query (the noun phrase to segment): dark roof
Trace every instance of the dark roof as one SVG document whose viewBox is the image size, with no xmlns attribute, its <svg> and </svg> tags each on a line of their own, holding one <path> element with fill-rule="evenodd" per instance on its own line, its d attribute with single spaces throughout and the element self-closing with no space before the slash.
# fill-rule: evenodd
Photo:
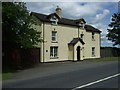
<svg viewBox="0 0 120 90">
<path fill-rule="evenodd" d="M 83 40 L 79 38 L 73 38 L 73 40 L 69 43 L 67 44 L 70 45 L 74 45 L 79 41 L 84 45 L 85 44 Z"/>
<path fill-rule="evenodd" d="M 85 25 L 85 27 L 86 31 L 97 32 L 99 32 L 100 34 L 101 31 L 94 27 L 90 25 Z"/>
<path fill-rule="evenodd" d="M 53 13 L 45 17 L 49 18 L 48 19 L 52 16 L 54 15 L 59 19 L 61 18 L 55 13 Z"/>
<path fill-rule="evenodd" d="M 50 21 L 47 17 L 48 15 L 38 13 L 32 12 L 31 11 L 31 15 L 35 16 L 36 18 L 42 21 L 50 22 L 48 21 Z"/>
<path fill-rule="evenodd" d="M 57 19 L 59 19 L 58 24 L 63 24 L 67 25 L 76 26 L 78 27 L 78 25 L 79 27 L 78 22 L 84 21 L 82 22 L 86 23 L 84 19 L 83 18 L 74 20 L 73 19 L 59 18 Z M 53 15 L 58 16 L 56 17 L 60 17 L 55 13 L 53 13 L 49 15 L 42 14 L 33 12 L 31 12 L 31 15 L 33 15 L 40 20 L 46 22 L 51 22 L 49 18 L 50 17 Z M 92 26 L 88 25 L 85 25 L 85 27 L 86 31 L 95 32 L 99 32 L 100 34 L 101 31 L 97 29 Z"/>
</svg>

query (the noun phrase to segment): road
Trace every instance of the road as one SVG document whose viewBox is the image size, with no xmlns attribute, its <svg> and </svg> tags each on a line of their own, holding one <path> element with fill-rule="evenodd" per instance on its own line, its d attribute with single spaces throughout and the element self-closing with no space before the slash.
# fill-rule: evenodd
<svg viewBox="0 0 120 90">
<path fill-rule="evenodd" d="M 73 89 L 73 90 L 77 89 L 82 86 L 86 85 L 86 86 L 82 88 L 118 88 L 118 77 L 120 76 L 115 74 L 119 74 L 118 71 L 118 61 L 90 61 L 86 60 L 86 61 L 73 62 L 69 62 L 51 63 L 47 63 L 41 64 L 34 68 L 21 71 L 17 73 L 12 77 L 10 79 L 3 81 L 3 88 L 66 88 Z M 105 80 L 100 80 L 103 79 L 104 79 L 107 78 L 109 78 Z M 91 85 L 88 84 L 92 83 Z M 99 80 L 101 81 L 99 82 L 96 81 L 100 81 Z M 93 83 L 95 82 L 97 82 L 97 83 Z M 114 76 L 115 75 L 117 76 Z"/>
</svg>

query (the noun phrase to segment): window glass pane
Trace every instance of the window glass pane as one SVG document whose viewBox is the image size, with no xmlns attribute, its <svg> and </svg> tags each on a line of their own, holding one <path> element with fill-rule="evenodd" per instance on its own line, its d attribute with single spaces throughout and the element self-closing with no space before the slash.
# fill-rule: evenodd
<svg viewBox="0 0 120 90">
<path fill-rule="evenodd" d="M 56 36 L 56 32 L 52 32 L 52 36 Z"/>
<path fill-rule="evenodd" d="M 57 57 L 57 52 L 58 48 L 56 46 L 54 49 L 54 56 Z"/>
<path fill-rule="evenodd" d="M 92 39 L 94 39 L 94 33 L 92 31 Z"/>
<path fill-rule="evenodd" d="M 50 57 L 57 57 L 58 55 L 58 47 L 50 47 Z"/>
<path fill-rule="evenodd" d="M 56 24 L 56 21 L 52 21 L 52 24 Z"/>
<path fill-rule="evenodd" d="M 56 41 L 56 38 L 54 37 L 52 37 L 52 41 Z"/>
<path fill-rule="evenodd" d="M 50 57 L 53 57 L 53 47 L 50 47 Z"/>
<path fill-rule="evenodd" d="M 56 41 L 56 32 L 52 32 L 52 41 Z"/>
<path fill-rule="evenodd" d="M 95 53 L 95 48 L 92 48 L 92 54 L 94 57 Z"/>
<path fill-rule="evenodd" d="M 81 34 L 81 38 L 83 41 L 83 34 Z"/>
<path fill-rule="evenodd" d="M 57 19 L 53 17 L 52 16 L 52 20 L 55 21 Z"/>
</svg>

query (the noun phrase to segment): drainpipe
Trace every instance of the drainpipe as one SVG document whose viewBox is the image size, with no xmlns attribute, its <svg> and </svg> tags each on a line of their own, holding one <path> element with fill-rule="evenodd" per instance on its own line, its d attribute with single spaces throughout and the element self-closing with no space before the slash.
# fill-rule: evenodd
<svg viewBox="0 0 120 90">
<path fill-rule="evenodd" d="M 44 32 L 44 26 L 45 28 L 44 23 L 43 21 L 43 63 L 44 61 L 44 35 L 45 37 Z"/>
<path fill-rule="evenodd" d="M 78 28 L 78 39 L 79 37 L 79 32 L 80 34 L 79 29 L 79 25 Z"/>
<path fill-rule="evenodd" d="M 99 55 L 101 59 L 101 47 L 100 49 L 101 45 L 101 33 L 99 33 Z"/>
<path fill-rule="evenodd" d="M 74 44 L 73 46 L 73 62 L 74 60 Z"/>
</svg>

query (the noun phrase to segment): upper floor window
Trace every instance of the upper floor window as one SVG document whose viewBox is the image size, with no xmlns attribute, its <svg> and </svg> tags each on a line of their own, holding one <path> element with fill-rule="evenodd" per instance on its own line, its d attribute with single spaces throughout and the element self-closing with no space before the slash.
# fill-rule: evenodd
<svg viewBox="0 0 120 90">
<path fill-rule="evenodd" d="M 84 29 L 85 24 L 83 23 L 79 23 L 79 25 L 80 29 Z"/>
<path fill-rule="evenodd" d="M 51 19 L 52 24 L 55 25 L 57 24 L 57 19 L 53 17 Z"/>
<path fill-rule="evenodd" d="M 83 38 L 84 34 L 80 34 L 80 37 L 83 41 Z"/>
<path fill-rule="evenodd" d="M 57 32 L 53 31 L 52 32 L 52 41 L 55 42 L 56 40 Z"/>
<path fill-rule="evenodd" d="M 93 31 L 92 34 L 92 40 L 95 40 L 95 35 L 94 37 L 95 33 Z"/>
<path fill-rule="evenodd" d="M 92 47 L 92 56 L 95 56 L 95 47 Z"/>
</svg>

